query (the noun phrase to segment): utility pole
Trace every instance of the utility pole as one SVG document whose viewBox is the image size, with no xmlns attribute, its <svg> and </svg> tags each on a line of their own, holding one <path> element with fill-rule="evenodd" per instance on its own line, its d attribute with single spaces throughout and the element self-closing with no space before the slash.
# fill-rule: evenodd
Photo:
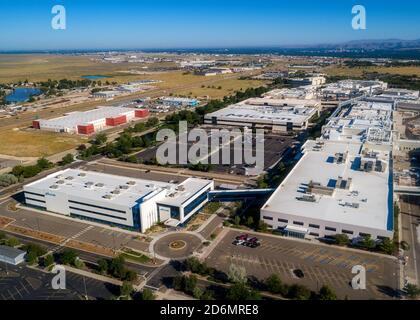
<svg viewBox="0 0 420 320">
<path fill-rule="evenodd" d="M 86 281 L 85 280 L 85 276 L 83 276 L 83 280 L 85 292 L 85 299 L 88 300 L 89 300 L 87 292 Z"/>
</svg>

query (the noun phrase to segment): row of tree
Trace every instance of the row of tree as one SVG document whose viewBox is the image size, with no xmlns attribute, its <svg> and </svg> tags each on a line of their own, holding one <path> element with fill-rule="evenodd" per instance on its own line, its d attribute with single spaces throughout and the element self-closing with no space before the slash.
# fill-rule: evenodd
<svg viewBox="0 0 420 320">
<path fill-rule="evenodd" d="M 351 242 L 347 234 L 339 234 L 332 236 L 332 238 L 338 246 L 354 246 L 365 250 L 376 251 L 382 252 L 388 254 L 392 254 L 396 252 L 397 246 L 394 241 L 388 238 L 385 238 L 379 241 L 375 241 L 370 235 L 366 235 L 360 239 L 356 242 Z"/>
<path fill-rule="evenodd" d="M 227 281 L 231 284 L 228 289 L 224 292 L 225 295 L 220 298 L 231 300 L 257 300 L 261 299 L 261 295 L 259 291 L 266 291 L 276 295 L 279 295 L 285 298 L 297 300 L 336 300 L 337 297 L 334 291 L 328 286 L 322 286 L 319 292 L 315 292 L 302 285 L 296 284 L 290 285 L 283 283 L 281 279 L 277 274 L 273 274 L 267 278 L 262 283 L 254 282 L 250 283 L 245 268 L 232 264 L 229 269 L 227 277 Z M 208 300 L 214 299 L 214 292 L 208 289 L 203 290 L 197 287 L 198 279 L 195 274 L 214 279 L 214 275 L 219 272 L 213 268 L 208 267 L 205 263 L 201 262 L 195 257 L 190 257 L 184 261 L 184 269 L 192 273 L 189 275 L 183 275 L 175 277 L 173 281 L 173 285 L 176 290 L 180 290 L 192 296 L 197 299 Z"/>
</svg>

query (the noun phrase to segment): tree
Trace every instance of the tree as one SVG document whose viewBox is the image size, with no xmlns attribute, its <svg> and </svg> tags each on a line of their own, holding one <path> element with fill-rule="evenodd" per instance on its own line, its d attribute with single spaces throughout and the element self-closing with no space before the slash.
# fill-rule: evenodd
<svg viewBox="0 0 420 320">
<path fill-rule="evenodd" d="M 15 175 L 11 174 L 1 174 L 0 177 L 0 187 L 7 187 L 14 184 L 18 183 L 18 179 Z"/>
<path fill-rule="evenodd" d="M 256 291 L 252 290 L 249 289 L 245 284 L 241 283 L 236 283 L 230 287 L 227 293 L 226 298 L 229 300 L 236 300 L 234 301 L 243 300 L 260 300 L 261 296 Z"/>
<path fill-rule="evenodd" d="M 273 274 L 267 278 L 264 283 L 267 290 L 272 293 L 277 294 L 282 294 L 282 295 L 286 293 L 285 290 L 285 284 L 284 286 L 280 278 L 277 274 Z"/>
<path fill-rule="evenodd" d="M 37 160 L 37 165 L 40 170 L 41 171 L 52 167 L 53 165 L 50 161 L 43 157 Z"/>
<path fill-rule="evenodd" d="M 193 290 L 192 295 L 195 299 L 201 299 L 202 294 L 203 296 L 203 292 L 199 287 L 195 287 Z"/>
<path fill-rule="evenodd" d="M 214 300 L 214 295 L 213 291 L 209 290 L 205 290 L 201 295 L 200 300 Z"/>
<path fill-rule="evenodd" d="M 210 269 L 209 268 L 206 264 L 201 262 L 195 257 L 191 257 L 185 260 L 185 265 L 187 269 L 193 273 L 196 273 L 202 275 L 207 275 L 210 273 Z"/>
<path fill-rule="evenodd" d="M 268 229 L 268 224 L 263 221 L 264 220 L 259 220 L 258 223 L 258 230 L 262 232 L 266 232 Z"/>
<path fill-rule="evenodd" d="M 108 265 L 108 261 L 105 259 L 101 259 L 97 261 L 98 267 L 98 271 L 102 274 L 106 274 L 108 271 L 109 266 Z"/>
<path fill-rule="evenodd" d="M 122 279 L 126 281 L 135 281 L 137 278 L 137 273 L 131 270 L 125 270 Z"/>
<path fill-rule="evenodd" d="M 363 237 L 363 238 L 359 243 L 359 244 L 362 248 L 369 249 L 373 249 L 376 245 L 375 241 L 372 239 L 370 235 L 367 235 Z"/>
<path fill-rule="evenodd" d="M 44 258 L 44 267 L 48 267 L 54 263 L 54 259 L 53 255 L 50 254 L 48 255 Z"/>
<path fill-rule="evenodd" d="M 237 227 L 240 223 L 240 218 L 237 214 L 234 218 L 234 223 Z"/>
<path fill-rule="evenodd" d="M 42 255 L 46 254 L 46 250 L 42 247 L 36 244 L 31 244 L 33 243 L 24 246 L 24 250 L 26 250 L 28 254 L 29 254 L 33 253 L 36 257 L 44 256 Z"/>
<path fill-rule="evenodd" d="M 131 283 L 127 281 L 124 281 L 120 289 L 120 294 L 121 296 L 130 297 L 134 290 L 134 289 Z"/>
<path fill-rule="evenodd" d="M 331 288 L 326 285 L 325 285 L 323 286 L 322 286 L 319 292 L 319 294 L 318 296 L 319 300 L 337 300 L 337 297 L 335 293 Z"/>
<path fill-rule="evenodd" d="M 149 288 L 144 288 L 141 294 L 140 299 L 141 300 L 155 300 L 156 298 L 156 297 L 152 290 L 148 289 Z"/>
<path fill-rule="evenodd" d="M 37 263 L 38 259 L 38 257 L 34 251 L 29 252 L 26 256 L 26 259 L 29 264 L 32 265 L 36 263 Z"/>
<path fill-rule="evenodd" d="M 70 153 L 66 155 L 62 158 L 61 163 L 63 165 L 67 165 L 72 163 L 73 161 L 74 163 L 74 158 L 73 154 L 70 154 Z"/>
<path fill-rule="evenodd" d="M 107 138 L 106 134 L 102 133 L 98 133 L 93 139 L 91 142 L 91 143 L 99 146 L 105 144 L 107 140 Z"/>
<path fill-rule="evenodd" d="M 302 300 L 309 300 L 309 299 L 311 296 L 311 292 L 309 289 L 302 285 L 295 284 L 291 286 L 290 285 L 288 292 L 287 297 L 291 299 Z"/>
<path fill-rule="evenodd" d="M 24 171 L 24 166 L 20 165 L 18 165 L 14 167 L 13 168 L 11 173 L 15 176 L 18 177 L 23 175 Z"/>
<path fill-rule="evenodd" d="M 109 267 L 109 271 L 112 276 L 122 279 L 125 275 L 126 271 L 124 265 L 125 261 L 124 257 L 120 255 L 120 256 L 117 257 L 112 259 Z"/>
<path fill-rule="evenodd" d="M 249 216 L 247 219 L 247 226 L 252 227 L 254 224 L 254 220 L 252 216 Z"/>
<path fill-rule="evenodd" d="M 196 288 L 197 284 L 197 278 L 195 275 L 191 275 L 187 277 L 185 277 L 185 282 L 184 291 L 189 294 L 193 295 L 194 292 Z"/>
<path fill-rule="evenodd" d="M 243 267 L 235 264 L 231 264 L 229 268 L 228 275 L 230 281 L 234 283 L 241 283 L 245 284 L 247 282 L 247 278 L 246 269 Z"/>
<path fill-rule="evenodd" d="M 7 246 L 14 247 L 18 246 L 20 243 L 20 241 L 16 238 L 12 237 L 8 239 L 6 243 Z"/>
<path fill-rule="evenodd" d="M 391 240 L 388 238 L 384 238 L 378 245 L 378 249 L 383 252 L 388 254 L 392 254 L 395 252 L 396 246 L 395 248 L 395 243 Z"/>
<path fill-rule="evenodd" d="M 340 246 L 343 246 L 348 245 L 349 241 L 349 239 L 347 235 L 345 234 L 336 234 L 338 235 L 334 235 L 334 239 L 336 244 Z"/>
<path fill-rule="evenodd" d="M 66 249 L 60 254 L 59 259 L 60 263 L 66 265 L 75 265 L 77 257 L 77 253 L 73 250 L 71 249 Z"/>
<path fill-rule="evenodd" d="M 404 289 L 407 294 L 408 297 L 412 299 L 416 299 L 420 294 L 420 290 L 416 285 L 408 283 L 405 287 Z"/>
</svg>

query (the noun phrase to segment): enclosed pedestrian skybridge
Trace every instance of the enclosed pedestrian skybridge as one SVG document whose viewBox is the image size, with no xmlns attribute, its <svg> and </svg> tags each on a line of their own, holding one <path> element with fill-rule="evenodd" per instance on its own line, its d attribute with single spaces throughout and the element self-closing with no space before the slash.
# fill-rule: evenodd
<svg viewBox="0 0 420 320">
<path fill-rule="evenodd" d="M 253 189 L 231 190 L 215 190 L 208 192 L 208 201 L 218 201 L 222 202 L 239 201 L 253 199 L 263 196 L 268 196 L 276 190 L 274 189 L 269 188 L 265 189 Z"/>
</svg>

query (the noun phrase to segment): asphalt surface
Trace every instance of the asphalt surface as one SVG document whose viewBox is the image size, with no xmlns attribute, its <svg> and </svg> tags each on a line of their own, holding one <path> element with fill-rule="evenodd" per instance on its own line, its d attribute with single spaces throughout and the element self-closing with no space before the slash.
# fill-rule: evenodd
<svg viewBox="0 0 420 320">
<path fill-rule="evenodd" d="M 410 282 L 419 284 L 420 280 L 420 197 L 408 196 L 401 197 L 400 203 L 401 205 L 402 240 L 408 242 L 410 249 L 403 254 L 409 257 L 406 267 L 405 265 L 405 276 L 409 278 Z"/>
<path fill-rule="evenodd" d="M 195 235 L 187 233 L 177 232 L 164 236 L 155 242 L 153 250 L 154 249 L 155 253 L 163 257 L 173 259 L 180 259 L 185 258 L 193 254 L 194 251 L 200 246 L 202 242 L 200 238 Z M 183 245 L 179 249 L 175 249 L 171 248 L 171 244 L 175 242 L 179 242 Z"/>
<path fill-rule="evenodd" d="M 30 268 L 24 265 L 15 266 L 7 265 L 7 273 L 5 264 L 0 264 L 0 300 L 86 300 L 86 294 L 89 300 L 110 300 L 114 295 L 118 295 L 118 290 L 117 286 L 94 279 L 81 276 L 67 271 L 66 274 L 66 289 L 62 289 L 56 290 L 52 288 L 51 282 L 54 274 L 44 272 Z"/>
<path fill-rule="evenodd" d="M 276 237 L 257 235 L 261 242 L 261 246 L 254 249 L 241 246 L 236 246 L 232 244 L 235 237 L 244 233 L 237 231 L 229 231 L 210 254 L 206 260 L 209 265 L 227 274 L 231 264 L 243 266 L 249 275 L 262 280 L 274 273 L 278 274 L 285 283 L 291 284 L 295 283 L 304 284 L 316 292 L 322 285 L 326 284 L 334 288 L 339 298 L 343 300 L 346 296 L 350 299 L 390 299 L 394 297 L 398 279 L 397 274 L 397 265 L 395 261 L 385 256 L 379 256 L 361 252 L 355 252 L 331 246 L 327 246 Z M 356 265 L 361 265 L 366 268 L 367 290 L 353 290 L 350 285 L 353 275 L 350 270 Z M 297 278 L 292 271 L 297 269 L 303 270 L 304 278 Z"/>
</svg>

